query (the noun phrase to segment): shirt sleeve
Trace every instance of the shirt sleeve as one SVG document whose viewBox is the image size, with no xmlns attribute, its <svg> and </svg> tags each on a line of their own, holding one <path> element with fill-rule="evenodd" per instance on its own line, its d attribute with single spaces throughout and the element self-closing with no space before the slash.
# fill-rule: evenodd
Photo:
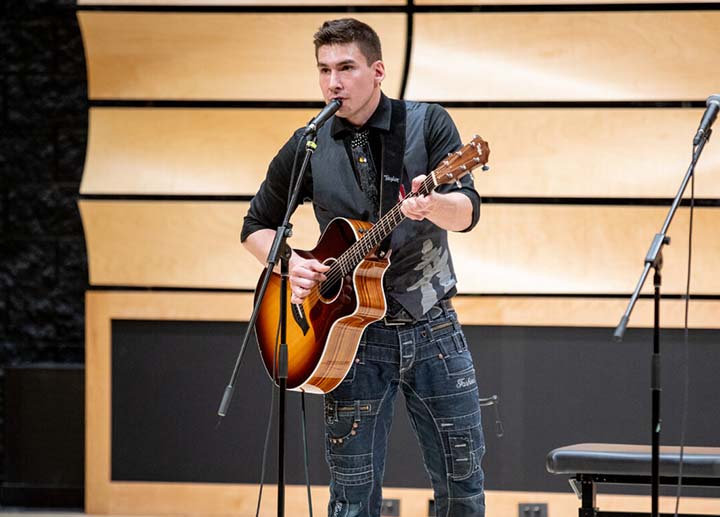
<svg viewBox="0 0 720 517">
<path fill-rule="evenodd" d="M 279 151 L 269 165 L 266 177 L 255 196 L 252 198 L 248 212 L 244 218 L 241 236 L 241 242 L 245 241 L 250 234 L 262 229 L 276 229 L 282 222 L 285 214 L 288 198 L 288 193 L 293 164 L 298 146 L 302 141 L 302 129 L 298 129 Z M 301 202 L 312 198 L 312 175 L 308 166 L 299 198 Z M 299 149 L 300 154 L 296 166 L 298 170 L 303 160 L 303 150 Z"/>
<path fill-rule="evenodd" d="M 447 157 L 448 153 L 454 152 L 460 149 L 462 145 L 458 131 L 452 119 L 445 109 L 436 104 L 430 104 L 427 109 L 425 121 L 425 141 L 428 154 L 428 162 L 433 170 Z M 472 217 L 471 224 L 461 232 L 467 232 L 473 229 L 479 221 L 481 200 L 479 195 L 475 188 L 472 174 L 467 174 L 460 180 L 461 188 L 454 183 L 442 185 L 437 188 L 438 192 L 444 193 L 457 191 L 467 196 L 472 204 Z"/>
</svg>

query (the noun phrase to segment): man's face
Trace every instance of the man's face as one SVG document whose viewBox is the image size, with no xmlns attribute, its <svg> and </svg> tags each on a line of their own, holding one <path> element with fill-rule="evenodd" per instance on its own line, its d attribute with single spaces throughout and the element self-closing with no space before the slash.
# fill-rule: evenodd
<svg viewBox="0 0 720 517">
<path fill-rule="evenodd" d="M 353 125 L 360 126 L 366 122 L 373 113 L 379 102 L 381 93 L 380 86 L 385 74 L 383 61 L 368 63 L 365 57 L 355 43 L 320 46 L 317 52 L 317 65 L 319 73 L 319 84 L 326 103 L 337 98 L 342 100 L 342 107 L 337 111 L 337 116 L 345 118 Z"/>
</svg>

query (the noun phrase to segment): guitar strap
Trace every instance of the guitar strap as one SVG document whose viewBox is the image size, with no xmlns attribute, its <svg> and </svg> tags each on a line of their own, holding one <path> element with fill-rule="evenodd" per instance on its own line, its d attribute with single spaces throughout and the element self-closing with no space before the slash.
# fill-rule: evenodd
<svg viewBox="0 0 720 517">
<path fill-rule="evenodd" d="M 406 109 L 404 101 L 391 99 L 391 121 L 389 133 L 381 135 L 382 170 L 381 174 L 380 189 L 381 200 L 379 217 L 381 217 L 398 203 L 401 182 L 404 169 L 404 159 L 406 144 Z M 377 253 L 381 258 L 386 255 L 390 247 L 391 236 L 389 236 L 379 245 Z"/>
</svg>

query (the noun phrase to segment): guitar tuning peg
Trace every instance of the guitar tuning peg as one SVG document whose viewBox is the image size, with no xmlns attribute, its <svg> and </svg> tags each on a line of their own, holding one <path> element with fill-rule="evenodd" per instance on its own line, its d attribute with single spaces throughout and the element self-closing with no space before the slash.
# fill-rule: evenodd
<svg viewBox="0 0 720 517">
<path fill-rule="evenodd" d="M 490 169 L 491 168 L 487 165 L 483 165 L 481 169 L 484 171 L 489 171 Z"/>
<path fill-rule="evenodd" d="M 455 183 L 458 189 L 461 189 L 462 188 L 462 184 L 461 184 L 460 180 L 456 180 Z"/>
</svg>

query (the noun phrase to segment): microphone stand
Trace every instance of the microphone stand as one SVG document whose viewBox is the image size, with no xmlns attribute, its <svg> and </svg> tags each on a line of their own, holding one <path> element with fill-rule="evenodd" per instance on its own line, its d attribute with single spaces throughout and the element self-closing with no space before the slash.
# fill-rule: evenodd
<svg viewBox="0 0 720 517">
<path fill-rule="evenodd" d="M 296 207 L 304 176 L 311 157 L 316 148 L 316 133 L 312 132 L 305 145 L 306 152 L 296 182 L 293 186 L 292 196 L 287 208 L 282 224 L 278 227 L 266 261 L 267 272 L 264 276 L 262 284 L 257 292 L 254 306 L 229 383 L 225 389 L 218 412 L 219 417 L 225 417 L 232 396 L 246 346 L 258 316 L 260 306 L 265 295 L 271 274 L 279 259 L 281 271 L 279 324 L 280 328 L 280 346 L 276 348 L 277 356 L 273 375 L 277 374 L 279 393 L 278 422 L 278 488 L 277 511 L 278 517 L 284 517 L 285 489 L 285 470 L 284 465 L 285 443 L 286 387 L 288 372 L 288 349 L 286 340 L 287 320 L 287 290 L 289 275 L 289 260 L 292 252 L 286 241 L 292 234 L 292 226 L 289 221 Z"/>
<path fill-rule="evenodd" d="M 651 359 L 651 395 L 652 406 L 651 425 L 652 435 L 651 458 L 651 517 L 658 517 L 659 477 L 659 449 L 661 425 L 660 412 L 661 374 L 660 334 L 660 304 L 661 272 L 663 263 L 662 250 L 663 246 L 670 243 L 670 239 L 667 235 L 667 231 L 678 208 L 689 181 L 694 173 L 695 166 L 711 134 L 711 129 L 707 129 L 693 153 L 692 160 L 678 191 L 673 201 L 660 232 L 655 235 L 645 258 L 645 265 L 639 280 L 626 309 L 613 335 L 615 341 L 622 341 L 630 316 L 651 268 L 654 268 L 654 315 L 653 338 L 653 353 Z"/>
</svg>

